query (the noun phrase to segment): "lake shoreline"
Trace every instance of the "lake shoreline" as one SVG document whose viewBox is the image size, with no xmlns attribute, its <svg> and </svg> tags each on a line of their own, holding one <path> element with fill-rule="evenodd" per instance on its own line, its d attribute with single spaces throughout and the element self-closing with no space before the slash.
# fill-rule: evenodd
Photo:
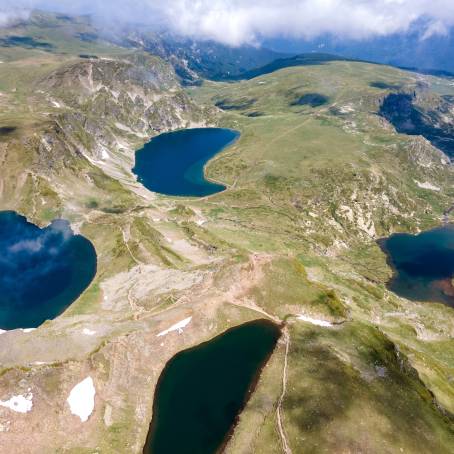
<svg viewBox="0 0 454 454">
<path fill-rule="evenodd" d="M 160 134 L 154 137 L 135 152 L 135 164 L 131 171 L 137 176 L 137 181 L 150 191 L 166 196 L 188 198 L 202 198 L 223 192 L 228 189 L 228 185 L 207 176 L 207 166 L 223 152 L 237 142 L 240 136 L 240 132 L 229 128 L 209 127 L 205 128 L 194 128 L 180 129 Z"/>
<path fill-rule="evenodd" d="M 414 302 L 427 303 L 440 303 L 454 308 L 454 265 L 449 266 L 454 260 L 449 254 L 452 254 L 449 245 L 454 242 L 454 223 L 443 223 L 438 226 L 415 234 L 399 232 L 375 241 L 385 255 L 387 264 L 392 271 L 392 276 L 386 283 L 387 289 L 400 296 Z M 405 256 L 405 248 L 408 256 L 409 249 L 416 254 L 418 245 L 422 255 L 414 257 L 414 264 L 409 259 L 401 261 Z M 390 247 L 390 242 L 396 242 L 400 240 L 402 244 L 401 248 L 403 257 L 398 257 L 398 246 Z M 443 266 L 444 262 L 449 263 L 445 266 L 450 270 L 450 274 L 446 269 L 439 270 L 439 276 L 435 273 L 433 268 Z M 440 237 L 437 247 L 433 247 L 434 239 L 437 233 Z M 451 235 L 453 237 L 448 244 L 443 246 L 442 241 Z M 428 273 L 423 273 L 424 264 Z M 408 242 L 412 242 L 412 250 L 409 246 Z"/>
<path fill-rule="evenodd" d="M 255 373 L 250 382 L 239 409 L 232 423 L 220 442 L 217 447 L 216 452 L 221 452 L 228 443 L 231 438 L 238 423 L 241 414 L 256 388 L 261 377 L 263 369 L 265 368 L 276 348 L 279 340 L 282 334 L 282 324 L 278 324 L 267 319 L 257 319 L 230 328 L 222 332 L 210 339 L 188 349 L 179 352 L 167 361 L 158 379 L 155 389 L 153 404 L 152 418 L 143 451 L 144 454 L 150 454 L 152 452 L 152 443 L 158 429 L 158 424 L 155 416 L 160 413 L 158 409 L 159 403 L 159 394 L 170 370 L 174 362 L 183 355 L 187 355 L 196 352 L 224 339 L 226 335 L 228 336 L 233 334 L 239 330 L 244 329 L 250 326 L 256 326 L 260 325 L 271 330 L 275 330 L 276 338 L 273 347 L 265 356 L 255 369 Z"/>
</svg>

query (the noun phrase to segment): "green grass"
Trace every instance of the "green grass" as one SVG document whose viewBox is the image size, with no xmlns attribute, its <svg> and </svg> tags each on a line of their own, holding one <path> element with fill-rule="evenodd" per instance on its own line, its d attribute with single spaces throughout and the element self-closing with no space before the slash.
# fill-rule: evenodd
<svg viewBox="0 0 454 454">
<path fill-rule="evenodd" d="M 54 16 L 38 17 L 31 27 L 16 32 L 53 45 L 50 50 L 0 47 L 0 126 L 13 128 L 0 138 L 2 166 L 1 208 L 16 209 L 42 224 L 61 214 L 82 228 L 80 232 L 94 243 L 98 257 L 98 275 L 85 293 L 65 312 L 65 317 L 104 313 L 101 305 L 103 281 L 141 263 L 213 273 L 213 281 L 204 281 L 216 299 L 228 298 L 254 252 L 265 258 L 263 267 L 257 270 L 257 285 L 235 298 L 236 307 L 225 303 L 212 320 L 217 331 L 258 315 L 253 310 L 240 308 L 241 302 L 250 302 L 287 322 L 290 333 L 289 375 L 284 403 L 284 424 L 293 452 L 449 452 L 453 445 L 452 423 L 433 403 L 452 412 L 454 353 L 450 336 L 451 308 L 409 303 L 389 293 L 384 286 L 391 272 L 375 239 L 395 231 L 413 231 L 436 224 L 453 197 L 453 174 L 430 149 L 424 150 L 432 166 L 418 166 L 413 139 L 397 134 L 376 116 L 382 98 L 394 85 L 414 89 L 416 76 L 389 67 L 347 62 L 289 68 L 250 80 L 232 83 L 205 82 L 202 87 L 188 89 L 191 98 L 208 109 L 194 109 L 193 119 L 214 119 L 218 125 L 239 130 L 242 137 L 208 164 L 207 176 L 226 183 L 229 190 L 203 199 L 177 199 L 161 196 L 145 201 L 80 155 L 83 147 L 89 151 L 97 139 L 84 121 L 102 124 L 101 133 L 132 141 L 131 136 L 116 129 L 112 117 L 101 123 L 113 105 L 107 92 L 80 102 L 71 77 L 44 94 L 59 96 L 70 107 L 58 118 L 45 96 L 36 92 L 50 72 L 58 70 L 58 77 L 72 71 L 80 53 L 125 57 L 136 65 L 149 64 L 173 84 L 171 71 L 161 60 L 131 53 L 101 41 L 86 42 L 75 35 L 93 31 L 81 18 L 69 32 Z M 284 349 L 281 344 L 265 370 L 256 392 L 242 416 L 230 452 L 278 452 L 281 446 L 274 413 L 281 386 Z M 133 407 L 134 389 L 121 391 L 126 404 L 119 420 L 104 433 L 101 447 L 124 453 L 137 430 Z M 171 231 L 216 262 L 201 266 L 173 249 L 159 229 Z M 156 298 L 158 306 L 137 301 L 145 311 L 170 309 L 183 293 L 167 292 Z M 299 312 L 345 324 L 330 330 L 311 326 L 295 319 Z M 142 113 L 126 96 L 121 114 L 125 125 L 140 121 Z M 454 88 L 445 81 L 427 78 L 435 92 L 454 95 Z M 317 99 L 318 94 L 328 100 L 323 105 L 295 105 L 295 99 Z M 418 188 L 416 181 L 434 181 L 442 190 L 436 193 Z M 172 116 L 175 112 L 161 100 L 153 106 Z M 105 356 L 101 376 L 108 380 L 111 366 Z M 422 325 L 434 339 L 425 342 L 418 333 Z M 213 105 L 220 101 L 225 110 L 213 117 Z M 193 218 L 200 213 L 208 222 L 198 226 Z M 41 139 L 48 134 L 54 141 L 46 148 Z M 182 92 L 175 94 L 175 103 L 186 103 Z M 70 128 L 63 134 L 53 119 Z M 160 123 L 158 111 L 148 119 Z M 131 322 L 131 313 L 116 315 Z M 117 323 L 108 314 L 105 323 Z M 100 368 L 100 357 L 91 366 Z M 152 220 L 156 212 L 161 221 Z"/>
<path fill-rule="evenodd" d="M 289 362 L 289 391 L 284 402 L 287 431 L 292 449 L 297 452 L 342 452 L 346 451 L 371 452 L 451 452 L 454 434 L 452 423 L 441 415 L 433 404 L 431 396 L 403 355 L 398 353 L 393 344 L 376 329 L 359 324 L 349 324 L 338 331 L 322 332 L 316 329 L 304 328 L 295 324 L 292 328 L 292 340 Z"/>
<path fill-rule="evenodd" d="M 278 315 L 282 320 L 288 314 L 306 313 L 324 316 L 336 320 L 341 320 L 346 317 L 347 313 L 346 307 L 340 300 L 336 292 L 319 284 L 310 282 L 307 277 L 304 267 L 298 259 L 278 258 L 265 266 L 265 275 L 259 286 L 252 290 L 253 298 L 268 311 Z"/>
</svg>

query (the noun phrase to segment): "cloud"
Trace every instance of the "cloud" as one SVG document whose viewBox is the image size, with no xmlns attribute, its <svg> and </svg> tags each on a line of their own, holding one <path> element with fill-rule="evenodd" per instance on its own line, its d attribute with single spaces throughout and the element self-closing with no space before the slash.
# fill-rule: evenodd
<svg viewBox="0 0 454 454">
<path fill-rule="evenodd" d="M 454 25 L 454 2 L 450 0 L 108 0 L 15 0 L 0 0 L 0 20 L 0 24 L 7 22 L 9 5 L 13 16 L 22 8 L 27 9 L 35 8 L 76 14 L 93 14 L 100 20 L 117 23 L 131 23 L 138 22 L 153 25 L 159 24 L 164 25 L 173 32 L 196 39 L 211 39 L 230 45 L 259 42 L 263 38 L 281 37 L 296 38 L 311 38 L 328 33 L 345 38 L 361 39 L 376 36 L 383 36 L 406 31 L 415 23 L 421 23 L 421 37 L 427 38 L 435 34 L 446 34 L 449 28 Z"/>
<path fill-rule="evenodd" d="M 29 15 L 29 9 L 22 6 L 21 5 L 17 6 L 16 2 L 12 2 L 8 0 L 0 0 L 0 27 L 9 26 L 19 21 L 27 19 Z"/>
</svg>

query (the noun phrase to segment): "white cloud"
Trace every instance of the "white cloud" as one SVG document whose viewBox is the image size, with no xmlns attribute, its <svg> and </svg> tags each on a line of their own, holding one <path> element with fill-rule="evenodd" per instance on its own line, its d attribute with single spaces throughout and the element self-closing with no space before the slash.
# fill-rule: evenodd
<svg viewBox="0 0 454 454">
<path fill-rule="evenodd" d="M 27 9 L 19 8 L 8 2 L 4 0 L 0 0 L 0 27 L 8 26 L 13 24 L 17 22 L 28 18 L 29 12 Z"/>
<path fill-rule="evenodd" d="M 424 40 L 429 38 L 435 35 L 446 36 L 449 32 L 448 26 L 441 21 L 439 20 L 435 20 L 437 21 L 432 21 L 425 29 L 424 33 L 422 34 L 421 39 Z"/>
<path fill-rule="evenodd" d="M 450 27 L 454 25 L 454 2 L 450 0 L 109 0 L 15 0 L 0 0 L 0 12 L 3 8 L 4 23 L 8 7 L 13 5 L 17 15 L 18 7 L 47 9 L 71 13 L 83 13 L 94 14 L 103 20 L 133 22 L 163 23 L 174 32 L 200 39 L 213 39 L 227 44 L 236 45 L 256 42 L 265 37 L 285 36 L 299 38 L 310 38 L 326 33 L 330 33 L 344 37 L 360 39 L 372 36 L 383 36 L 398 32 L 404 32 L 416 21 L 421 21 L 425 24 L 420 35 L 425 38 L 438 34 L 445 34 Z"/>
</svg>

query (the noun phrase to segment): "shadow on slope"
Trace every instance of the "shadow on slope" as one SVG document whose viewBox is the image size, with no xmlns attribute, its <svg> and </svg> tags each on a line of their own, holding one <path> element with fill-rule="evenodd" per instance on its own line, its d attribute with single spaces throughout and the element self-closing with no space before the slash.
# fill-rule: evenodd
<svg viewBox="0 0 454 454">
<path fill-rule="evenodd" d="M 0 38 L 0 47 L 22 47 L 28 49 L 38 48 L 45 50 L 50 50 L 54 48 L 52 44 L 34 39 L 33 37 L 25 36 L 9 36 Z"/>
<path fill-rule="evenodd" d="M 445 153 L 452 159 L 454 156 L 454 135 L 452 130 L 442 128 L 438 120 L 439 114 L 435 111 L 423 112 L 414 105 L 415 95 L 403 93 L 394 93 L 387 96 L 384 100 L 379 111 L 379 115 L 387 119 L 395 128 L 397 132 L 412 135 L 422 135 L 436 147 Z"/>
</svg>

